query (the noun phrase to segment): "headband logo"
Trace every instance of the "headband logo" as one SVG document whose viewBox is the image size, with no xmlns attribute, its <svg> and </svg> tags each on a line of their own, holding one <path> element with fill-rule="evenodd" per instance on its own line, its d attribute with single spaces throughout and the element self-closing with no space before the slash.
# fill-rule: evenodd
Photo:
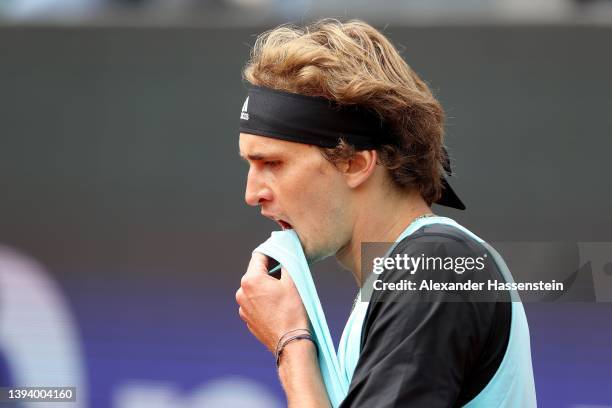
<svg viewBox="0 0 612 408">
<path fill-rule="evenodd" d="M 241 116 L 240 114 L 240 119 L 245 120 L 249 120 L 249 115 L 247 111 L 248 107 L 249 98 L 248 95 L 242 107 Z"/>
</svg>

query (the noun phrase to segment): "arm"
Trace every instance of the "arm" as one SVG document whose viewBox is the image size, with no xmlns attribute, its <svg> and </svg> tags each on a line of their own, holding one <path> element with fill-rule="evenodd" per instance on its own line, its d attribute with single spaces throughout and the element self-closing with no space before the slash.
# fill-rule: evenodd
<svg viewBox="0 0 612 408">
<path fill-rule="evenodd" d="M 273 353 L 280 338 L 289 331 L 309 327 L 308 317 L 296 287 L 289 274 L 283 268 L 280 281 L 268 275 L 267 268 L 267 257 L 258 253 L 254 253 L 248 268 L 241 281 L 241 285 L 236 294 L 236 300 L 239 305 L 239 314 L 253 335 Z M 314 343 L 308 340 L 296 340 L 286 344 L 279 361 L 279 376 L 287 397 L 289 408 L 326 408 L 330 405 L 320 372 Z"/>
<path fill-rule="evenodd" d="M 279 376 L 286 395 L 289 408 L 306 407 L 319 408 L 330 407 L 330 403 L 327 395 L 318 364 L 316 350 L 314 344 L 307 340 L 300 340 L 289 343 L 285 348 L 281 356 L 279 367 Z"/>
</svg>

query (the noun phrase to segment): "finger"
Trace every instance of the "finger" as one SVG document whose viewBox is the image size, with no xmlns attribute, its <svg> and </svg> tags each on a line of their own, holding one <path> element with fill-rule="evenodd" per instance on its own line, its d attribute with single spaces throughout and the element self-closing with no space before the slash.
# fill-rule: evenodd
<svg viewBox="0 0 612 408">
<path fill-rule="evenodd" d="M 253 252 L 249 265 L 247 269 L 247 274 L 262 274 L 267 275 L 268 269 L 267 270 L 268 262 L 268 257 L 261 253 L 257 252 Z"/>
<path fill-rule="evenodd" d="M 238 313 L 241 319 L 246 323 L 247 323 L 247 319 L 248 321 L 246 314 L 243 309 L 242 307 L 239 307 Z"/>
<path fill-rule="evenodd" d="M 240 285 L 242 289 L 248 289 L 250 286 L 253 280 L 252 274 L 245 273 L 241 278 Z"/>
<path fill-rule="evenodd" d="M 236 292 L 235 296 L 237 304 L 241 304 L 241 303 L 243 299 L 243 293 L 242 288 L 239 288 Z"/>
</svg>

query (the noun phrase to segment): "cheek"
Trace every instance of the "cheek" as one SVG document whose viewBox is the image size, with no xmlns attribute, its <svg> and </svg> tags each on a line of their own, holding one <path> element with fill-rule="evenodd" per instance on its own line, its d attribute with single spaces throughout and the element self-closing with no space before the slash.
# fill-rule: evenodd
<svg viewBox="0 0 612 408">
<path fill-rule="evenodd" d="M 301 218 L 316 225 L 324 223 L 332 223 L 336 221 L 338 211 L 337 210 L 343 200 L 342 193 L 339 186 L 332 181 L 323 177 L 318 177 L 311 179 L 293 192 L 295 198 L 294 203 L 296 214 Z"/>
<path fill-rule="evenodd" d="M 345 244 L 343 229 L 344 223 L 341 222 L 342 217 L 339 216 L 338 212 L 329 212 L 316 220 L 309 222 L 303 230 L 296 230 L 303 245 L 306 256 L 311 261 L 317 261 L 335 255 L 340 248 Z"/>
<path fill-rule="evenodd" d="M 347 212 L 342 191 L 337 186 L 320 186 L 314 191 L 305 192 L 304 201 L 300 200 L 299 221 L 296 229 L 309 255 L 317 257 L 332 255 L 343 245 L 343 232 L 347 223 Z"/>
<path fill-rule="evenodd" d="M 316 155 L 310 157 L 283 175 L 283 187 L 278 196 L 282 202 L 282 206 L 295 225 L 296 231 L 304 243 L 315 244 L 324 241 L 328 243 L 339 223 L 343 223 L 343 217 L 347 192 L 347 188 L 341 175 L 317 152 Z"/>
</svg>

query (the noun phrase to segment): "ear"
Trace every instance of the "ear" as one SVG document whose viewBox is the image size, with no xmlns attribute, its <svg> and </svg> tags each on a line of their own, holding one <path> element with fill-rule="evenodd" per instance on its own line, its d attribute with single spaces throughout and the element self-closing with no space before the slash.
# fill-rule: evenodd
<svg viewBox="0 0 612 408">
<path fill-rule="evenodd" d="M 342 169 L 349 188 L 356 188 L 368 180 L 374 172 L 377 162 L 377 150 L 363 150 L 361 151 L 356 151 L 352 157 L 345 163 Z"/>
</svg>

